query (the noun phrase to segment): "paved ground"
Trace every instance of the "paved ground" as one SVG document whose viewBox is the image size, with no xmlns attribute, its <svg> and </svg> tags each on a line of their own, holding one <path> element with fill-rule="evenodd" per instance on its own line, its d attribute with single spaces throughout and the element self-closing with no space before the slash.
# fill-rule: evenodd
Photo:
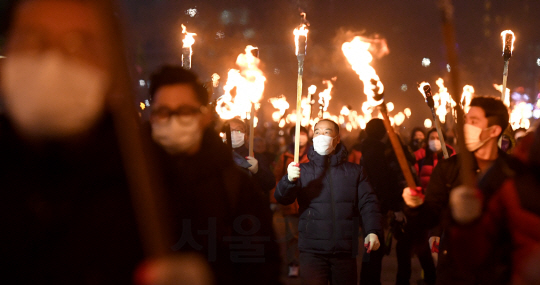
<svg viewBox="0 0 540 285">
<path fill-rule="evenodd" d="M 395 285 L 395 278 L 397 271 L 397 259 L 395 251 L 395 239 L 392 244 L 392 250 L 390 255 L 383 258 L 382 272 L 381 281 L 382 285 Z M 412 268 L 411 285 L 416 285 L 417 281 L 421 279 L 421 267 L 416 257 L 413 257 L 412 264 Z M 284 284 L 289 285 L 297 285 L 302 284 L 298 278 L 291 278 L 287 277 L 288 271 L 288 265 L 284 262 L 282 269 L 282 280 Z M 274 222 L 276 233 L 279 237 L 283 237 L 284 233 L 282 230 L 284 227 L 280 225 L 279 221 L 279 217 L 274 217 Z M 282 240 L 278 240 L 280 245 L 281 256 L 285 256 L 285 244 Z M 361 258 L 362 258 L 361 253 L 357 258 L 359 267 L 357 272 L 360 272 Z M 359 248 L 362 248 L 363 243 L 359 238 Z"/>
</svg>

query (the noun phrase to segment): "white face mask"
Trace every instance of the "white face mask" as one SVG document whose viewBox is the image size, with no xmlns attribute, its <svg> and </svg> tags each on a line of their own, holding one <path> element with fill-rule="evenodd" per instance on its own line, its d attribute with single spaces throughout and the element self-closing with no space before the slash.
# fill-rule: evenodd
<svg viewBox="0 0 540 285">
<path fill-rule="evenodd" d="M 243 132 L 233 131 L 231 133 L 231 143 L 233 148 L 238 148 L 244 145 L 244 139 L 245 135 Z"/>
<path fill-rule="evenodd" d="M 326 155 L 330 154 L 335 148 L 332 144 L 334 138 L 329 136 L 324 135 L 320 135 L 318 136 L 313 138 L 313 143 L 314 149 L 318 154 L 323 156 Z"/>
<path fill-rule="evenodd" d="M 441 150 L 441 144 L 440 140 L 436 139 L 438 140 L 429 140 L 428 145 L 429 143 L 429 147 L 432 152 L 437 152 Z"/>
<path fill-rule="evenodd" d="M 199 116 L 187 116 L 179 117 L 175 115 L 165 121 L 161 122 L 152 123 L 152 138 L 159 144 L 170 154 L 176 154 L 185 153 L 191 150 L 196 146 L 200 145 L 202 138 L 202 131 L 199 122 Z"/>
<path fill-rule="evenodd" d="M 491 128 L 492 127 L 489 127 L 485 129 L 469 124 L 464 124 L 463 130 L 464 132 L 465 143 L 467 148 L 470 152 L 473 152 L 477 150 L 482 147 L 485 143 L 491 139 L 492 138 L 487 138 L 486 140 L 482 141 L 480 140 L 480 136 L 483 130 L 487 130 Z"/>
<path fill-rule="evenodd" d="M 106 89 L 109 85 L 106 73 L 96 67 L 67 58 L 59 52 L 50 51 L 45 53 L 36 55 L 8 55 L 2 67 L 2 85 L 7 113 L 17 128 L 25 135 L 33 137 L 56 138 L 78 134 L 90 128 L 102 114 L 104 107 Z"/>
</svg>

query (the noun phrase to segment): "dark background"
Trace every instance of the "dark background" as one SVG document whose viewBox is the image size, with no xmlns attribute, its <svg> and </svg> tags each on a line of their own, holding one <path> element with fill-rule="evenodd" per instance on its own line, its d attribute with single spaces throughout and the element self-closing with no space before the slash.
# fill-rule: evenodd
<svg viewBox="0 0 540 285">
<path fill-rule="evenodd" d="M 228 69 L 235 68 L 236 57 L 249 44 L 259 47 L 263 73 L 268 77 L 263 101 L 284 94 L 292 106 L 296 93 L 297 60 L 294 53 L 293 30 L 299 23 L 299 9 L 304 10 L 311 25 L 308 40 L 308 52 L 305 63 L 304 90 L 313 83 L 319 86 L 318 92 L 323 90 L 322 80 L 338 76 L 329 110 L 337 114 L 343 105 L 348 104 L 358 110 L 365 99 L 360 81 L 341 53 L 341 44 L 346 40 L 343 36 L 346 31 L 363 32 L 366 36 L 379 35 L 387 40 L 390 54 L 372 63 L 385 86 L 387 101 L 395 102 L 397 113 L 407 107 L 412 108 L 413 116 L 404 126 L 421 125 L 424 119 L 431 116 L 416 86 L 416 82 L 429 81 L 434 87 L 437 77 L 448 78 L 437 0 L 269 0 L 265 1 L 243 0 L 185 0 L 120 0 L 120 13 L 125 24 L 129 59 L 132 63 L 134 83 L 148 79 L 150 73 L 164 63 L 181 64 L 181 23 L 185 24 L 190 32 L 196 33 L 192 63 L 193 69 L 204 81 L 208 81 L 213 73 L 219 73 L 224 84 Z M 501 84 L 503 68 L 501 30 L 512 29 L 517 39 L 513 56 L 510 62 L 508 88 L 524 87 L 525 93 L 536 99 L 540 69 L 536 62 L 540 55 L 540 33 L 536 32 L 540 24 L 540 0 L 483 0 L 467 1 L 454 1 L 457 41 L 462 77 L 461 85 L 469 84 L 475 87 L 477 95 L 498 95 L 492 83 Z M 9 1 L 0 0 L 2 36 L 0 46 L 4 41 Z M 139 101 L 146 99 L 146 87 L 137 86 Z M 421 63 L 424 56 L 431 60 L 430 67 L 423 67 Z M 194 18 L 187 13 L 187 9 L 198 9 Z M 402 90 L 403 83 L 407 85 L 407 91 Z"/>
</svg>

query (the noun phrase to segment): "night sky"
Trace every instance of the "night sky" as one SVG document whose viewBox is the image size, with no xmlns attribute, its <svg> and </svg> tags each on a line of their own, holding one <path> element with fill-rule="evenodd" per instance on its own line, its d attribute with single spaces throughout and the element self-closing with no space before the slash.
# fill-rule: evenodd
<svg viewBox="0 0 540 285">
<path fill-rule="evenodd" d="M 414 111 L 408 126 L 421 123 L 431 115 L 416 87 L 416 83 L 428 80 L 434 87 L 437 77 L 448 78 L 437 0 L 298 0 L 269 0 L 265 1 L 239 0 L 230 1 L 218 0 L 195 1 L 159 0 L 120 0 L 128 44 L 128 53 L 134 72 L 134 82 L 148 78 L 149 74 L 163 64 L 181 64 L 181 23 L 185 24 L 190 32 L 197 33 L 192 62 L 193 70 L 206 82 L 213 73 L 218 73 L 225 82 L 228 69 L 235 68 L 236 57 L 249 44 L 260 47 L 260 57 L 267 82 L 263 101 L 284 94 L 292 104 L 296 94 L 296 81 L 297 61 L 294 53 L 293 30 L 299 23 L 299 10 L 305 11 L 310 24 L 304 79 L 305 94 L 309 85 L 316 84 L 322 92 L 322 80 L 337 76 L 329 111 L 336 114 L 346 103 L 358 110 L 365 99 L 361 83 L 342 55 L 341 46 L 346 32 L 358 32 L 370 37 L 377 34 L 387 40 L 390 54 L 372 62 L 386 88 L 386 99 L 395 103 L 397 112 L 409 107 Z M 513 56 L 510 62 L 508 88 L 523 87 L 526 93 L 536 98 L 540 70 L 536 60 L 540 57 L 540 33 L 536 32 L 540 24 L 540 0 L 485 0 L 455 1 L 455 18 L 462 85 L 469 84 L 475 87 L 477 95 L 498 95 L 492 83 L 501 83 L 503 70 L 501 30 L 512 29 L 517 39 Z M 424 56 L 432 60 L 429 67 L 421 66 Z M 143 100 L 146 95 L 146 90 L 140 88 L 138 96 Z M 188 9 L 197 9 L 196 16 L 189 15 Z M 407 91 L 402 91 L 402 84 L 407 84 Z M 0 4 L 0 9 L 6 11 L 5 4 Z"/>
</svg>

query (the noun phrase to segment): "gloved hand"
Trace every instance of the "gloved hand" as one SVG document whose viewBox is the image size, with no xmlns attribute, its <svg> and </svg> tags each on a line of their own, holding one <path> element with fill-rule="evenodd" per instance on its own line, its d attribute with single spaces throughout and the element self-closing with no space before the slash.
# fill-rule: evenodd
<svg viewBox="0 0 540 285">
<path fill-rule="evenodd" d="M 455 221 L 461 224 L 466 224 L 471 222 L 475 220 L 481 216 L 482 208 L 482 201 L 478 191 L 467 186 L 463 185 L 453 188 L 450 193 L 450 197 L 449 202 L 451 209 L 452 215 Z"/>
<path fill-rule="evenodd" d="M 380 246 L 380 242 L 377 235 L 373 233 L 371 233 L 367 235 L 364 241 L 364 245 L 367 251 L 367 253 L 369 253 L 373 250 L 374 251 L 378 250 Z"/>
<path fill-rule="evenodd" d="M 292 182 L 297 180 L 300 176 L 300 172 L 299 163 L 292 162 L 288 165 L 287 172 L 289 181 L 291 181 Z"/>
<path fill-rule="evenodd" d="M 422 192 L 422 188 L 417 186 L 417 190 L 413 190 L 408 187 L 403 190 L 403 192 L 402 196 L 407 206 L 411 207 L 409 208 L 414 208 L 418 207 L 423 204 L 425 196 Z"/>
<path fill-rule="evenodd" d="M 246 159 L 250 165 L 252 166 L 247 169 L 254 174 L 256 174 L 258 171 L 258 161 L 254 157 L 248 156 L 247 155 Z"/>
<path fill-rule="evenodd" d="M 400 223 L 404 222 L 405 224 L 407 220 L 406 221 L 406 217 L 405 214 L 401 211 L 397 211 L 399 212 L 394 212 L 395 218 L 396 221 Z"/>
<path fill-rule="evenodd" d="M 439 248 L 440 238 L 441 237 L 433 236 L 429 238 L 428 243 L 429 241 L 429 246 L 431 250 L 432 253 L 437 253 L 439 252 Z"/>
</svg>

